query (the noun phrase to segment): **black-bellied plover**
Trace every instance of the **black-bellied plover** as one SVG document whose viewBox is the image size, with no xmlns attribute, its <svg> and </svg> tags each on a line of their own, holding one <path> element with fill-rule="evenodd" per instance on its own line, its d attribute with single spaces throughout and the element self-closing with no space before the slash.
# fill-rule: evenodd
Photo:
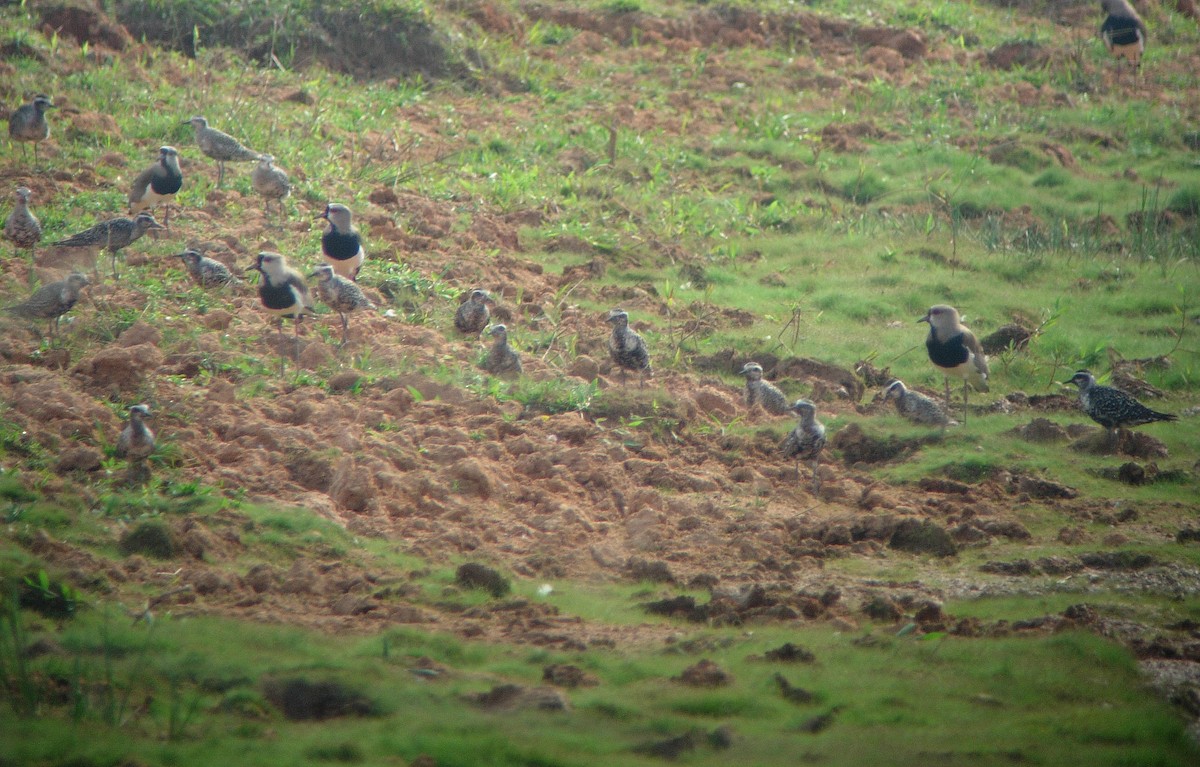
<svg viewBox="0 0 1200 767">
<path fill-rule="evenodd" d="M 1139 69 L 1146 42 L 1146 27 L 1135 9 L 1125 0 L 1100 0 L 1101 8 L 1107 15 L 1101 27 L 1101 37 L 1109 51 L 1118 61 L 1118 68 L 1126 60 L 1132 64 L 1135 74 Z"/>
<path fill-rule="evenodd" d="M 49 97 L 39 93 L 30 102 L 19 107 L 10 115 L 8 126 L 10 141 L 22 143 L 22 153 L 26 153 L 24 143 L 33 143 L 35 164 L 38 160 L 37 151 L 38 144 L 48 138 L 50 134 L 50 125 L 46 118 L 46 110 L 56 108 Z"/>
<path fill-rule="evenodd" d="M 783 392 L 771 383 L 763 380 L 763 367 L 756 362 L 747 362 L 739 372 L 746 377 L 746 402 L 748 407 L 753 408 L 757 403 L 768 413 L 774 415 L 785 415 L 791 412 L 790 404 Z"/>
<path fill-rule="evenodd" d="M 82 289 L 91 283 L 85 275 L 78 273 L 72 273 L 65 279 L 44 285 L 24 301 L 6 309 L 9 313 L 31 320 L 49 320 L 49 334 L 53 337 L 56 333 L 60 318 L 74 306 L 80 297 Z"/>
<path fill-rule="evenodd" d="M 337 274 L 349 280 L 356 280 L 365 259 L 365 253 L 361 237 L 353 225 L 351 211 L 344 205 L 330 202 L 318 218 L 325 218 L 331 227 L 322 235 L 322 249 L 326 262 L 331 265 Z"/>
<path fill-rule="evenodd" d="M 52 243 L 57 247 L 71 248 L 84 252 L 90 261 L 96 277 L 96 257 L 101 250 L 108 250 L 112 258 L 112 268 L 114 279 L 118 278 L 116 263 L 119 252 L 151 230 L 164 229 L 150 213 L 142 212 L 132 218 L 122 217 L 106 220 L 63 240 Z"/>
<path fill-rule="evenodd" d="M 279 203 L 281 218 L 287 214 L 283 201 L 291 194 L 291 186 L 287 173 L 273 164 L 275 158 L 270 155 L 262 155 L 251 174 L 251 184 L 254 191 L 265 199 L 265 214 L 269 216 L 272 200 Z"/>
<path fill-rule="evenodd" d="M 897 410 L 902 416 L 915 423 L 925 425 L 933 425 L 945 427 L 953 423 L 941 405 L 934 400 L 916 391 L 909 390 L 901 380 L 895 380 L 884 389 L 884 402 L 894 398 Z"/>
<path fill-rule="evenodd" d="M 4 229 L 4 236 L 13 243 L 16 249 L 24 249 L 30 251 L 30 274 L 32 277 L 33 269 L 36 258 L 36 247 L 42 236 L 42 228 L 39 221 L 29 208 L 29 202 L 32 193 L 27 187 L 20 187 L 15 190 L 14 197 L 14 207 L 6 219 Z"/>
<path fill-rule="evenodd" d="M 642 374 L 641 385 L 653 373 L 645 340 L 636 332 L 630 328 L 628 313 L 618 308 L 614 308 L 608 313 L 607 322 L 612 325 L 612 331 L 608 339 L 608 349 L 612 360 L 621 371 L 622 384 L 626 379 L 626 371 L 633 371 Z"/>
<path fill-rule="evenodd" d="M 519 354 L 508 343 L 507 327 L 503 324 L 496 324 L 487 333 L 495 339 L 494 344 L 489 349 L 481 365 L 484 370 L 494 375 L 502 377 L 511 377 L 520 375 L 522 371 L 522 364 Z"/>
<path fill-rule="evenodd" d="M 477 336 L 487 327 L 490 319 L 490 311 L 486 303 L 489 296 L 486 290 L 474 289 L 469 295 L 468 299 L 459 305 L 455 312 L 454 321 L 455 328 L 462 333 Z"/>
<path fill-rule="evenodd" d="M 224 163 L 228 161 L 240 162 L 260 160 L 261 155 L 243 145 L 235 138 L 219 130 L 209 127 L 207 120 L 201 116 L 194 116 L 183 123 L 192 125 L 196 142 L 203 154 L 218 162 L 218 175 L 217 188 L 223 184 Z"/>
<path fill-rule="evenodd" d="M 1179 416 L 1152 410 L 1124 391 L 1112 387 L 1097 384 L 1094 376 L 1089 370 L 1080 370 L 1062 384 L 1074 383 L 1079 389 L 1079 401 L 1082 408 L 1089 417 L 1107 430 L 1109 443 L 1115 442 L 1120 429 L 1133 427 L 1159 421 L 1175 421 Z"/>
<path fill-rule="evenodd" d="M 952 408 L 949 378 L 955 375 L 963 380 L 964 423 L 967 414 L 968 391 L 971 387 L 987 393 L 989 372 L 987 358 L 974 334 L 960 322 L 960 316 L 956 309 L 947 305 L 935 305 L 918 321 L 930 323 L 930 331 L 925 342 L 930 360 L 944 375 L 946 406 Z"/>
<path fill-rule="evenodd" d="M 332 309 L 339 313 L 343 327 L 342 346 L 346 345 L 348 338 L 348 314 L 359 309 L 372 308 L 373 304 L 368 300 L 359 286 L 354 282 L 335 273 L 333 267 L 328 264 L 322 264 L 317 266 L 310 276 L 317 277 L 316 291 L 319 298 Z"/>
<path fill-rule="evenodd" d="M 129 209 L 131 214 L 155 209 L 161 201 L 165 207 L 164 222 L 165 228 L 169 229 L 170 203 L 182 187 L 183 178 L 179 163 L 177 150 L 170 146 L 162 146 L 157 160 L 138 175 L 133 182 L 128 197 Z"/>
<path fill-rule="evenodd" d="M 799 478 L 799 462 L 805 460 L 809 462 L 812 474 L 812 491 L 815 495 L 820 488 L 819 456 L 826 443 L 826 433 L 824 425 L 815 418 L 815 405 L 807 400 L 801 399 L 794 402 L 789 409 L 798 415 L 800 420 L 784 440 L 781 446 L 781 452 L 785 458 L 795 458 L 797 462 L 797 478 Z"/>
<path fill-rule="evenodd" d="M 234 275 L 226 265 L 214 259 L 206 257 L 194 249 L 188 249 L 176 255 L 182 261 L 189 275 L 194 283 L 203 288 L 214 288 L 240 285 L 243 281 Z"/>
<path fill-rule="evenodd" d="M 129 420 L 127 424 L 118 436 L 115 453 L 117 457 L 126 459 L 132 462 L 145 460 L 153 453 L 155 446 L 155 434 L 145 423 L 143 419 L 153 417 L 149 407 L 144 404 L 136 404 L 128 408 Z"/>
<path fill-rule="evenodd" d="M 259 271 L 262 276 L 258 291 L 262 307 L 277 319 L 279 333 L 282 335 L 283 318 L 290 317 L 294 320 L 294 331 L 297 338 L 300 321 L 306 315 L 314 315 L 312 298 L 301 274 L 288 266 L 285 258 L 281 254 L 272 252 L 259 252 L 254 263 L 246 269 Z"/>
</svg>

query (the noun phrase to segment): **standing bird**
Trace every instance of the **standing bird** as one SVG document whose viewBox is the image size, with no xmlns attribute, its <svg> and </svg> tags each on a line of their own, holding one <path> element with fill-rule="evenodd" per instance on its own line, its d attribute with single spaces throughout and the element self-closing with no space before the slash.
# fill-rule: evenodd
<svg viewBox="0 0 1200 767">
<path fill-rule="evenodd" d="M 55 242 L 54 246 L 83 250 L 88 254 L 95 273 L 97 253 L 106 248 L 112 256 L 112 267 L 114 279 L 118 277 L 116 266 L 117 256 L 120 251 L 144 235 L 146 231 L 164 229 L 150 213 L 141 212 L 135 218 L 120 217 L 101 222 L 66 239 Z"/>
<path fill-rule="evenodd" d="M 254 263 L 246 269 L 259 271 L 263 276 L 258 288 L 260 300 L 264 309 L 277 318 L 280 337 L 282 337 L 283 317 L 293 317 L 295 334 L 298 341 L 298 327 L 303 316 L 315 314 L 310 294 L 301 274 L 288 266 L 285 258 L 280 253 L 260 252 Z"/>
<path fill-rule="evenodd" d="M 486 304 L 488 293 L 481 289 L 473 289 L 469 296 L 458 308 L 455 313 L 454 324 L 457 330 L 465 334 L 477 336 L 486 328 L 490 319 L 490 312 Z"/>
<path fill-rule="evenodd" d="M 611 359 L 621 369 L 622 383 L 625 383 L 626 371 L 636 371 L 644 374 L 641 382 L 644 386 L 645 378 L 653 375 L 646 344 L 643 338 L 628 327 L 628 313 L 617 308 L 610 310 L 607 321 L 614 327 L 608 341 L 608 347 Z"/>
<path fill-rule="evenodd" d="M 1115 443 L 1119 430 L 1123 427 L 1129 428 L 1158 421 L 1174 421 L 1178 419 L 1177 415 L 1158 412 L 1147 407 L 1125 392 L 1109 386 L 1098 385 L 1093 374 L 1087 370 L 1080 370 L 1062 384 L 1074 383 L 1079 389 L 1079 400 L 1082 408 L 1089 417 L 1107 430 L 1109 444 Z"/>
<path fill-rule="evenodd" d="M 746 402 L 748 407 L 753 408 L 756 403 L 761 405 L 766 412 L 773 415 L 784 415 L 790 412 L 790 405 L 786 397 L 780 389 L 763 379 L 763 367 L 755 362 L 747 362 L 740 372 L 746 379 Z"/>
<path fill-rule="evenodd" d="M 193 282 L 203 288 L 212 288 L 241 285 L 243 281 L 233 275 L 229 269 L 221 262 L 204 256 L 194 249 L 188 249 L 176 256 L 181 259 Z"/>
<path fill-rule="evenodd" d="M 203 154 L 218 162 L 218 188 L 223 184 L 224 163 L 228 161 L 256 161 L 261 159 L 260 154 L 246 147 L 233 137 L 219 130 L 209 127 L 207 120 L 201 116 L 194 116 L 182 124 L 192 124 L 196 142 Z"/>
<path fill-rule="evenodd" d="M 987 358 L 974 334 L 960 322 L 960 316 L 956 309 L 947 305 L 935 305 L 917 322 L 927 322 L 930 326 L 930 332 L 925 342 L 931 363 L 944 374 L 946 407 L 952 408 L 949 379 L 951 375 L 963 378 L 964 424 L 966 419 L 969 386 L 984 392 L 989 391 L 987 383 L 989 372 Z"/>
<path fill-rule="evenodd" d="M 909 420 L 918 424 L 946 427 L 953 423 L 940 404 L 919 392 L 909 390 L 901 380 L 895 380 L 884 391 L 884 401 L 895 399 L 897 412 Z"/>
<path fill-rule="evenodd" d="M 346 279 L 355 280 L 365 259 L 365 252 L 362 245 L 361 237 L 353 225 L 351 211 L 344 204 L 328 203 L 323 213 L 317 218 L 325 218 L 331 226 L 322 236 L 322 248 L 325 259 L 333 268 L 335 272 Z"/>
<path fill-rule="evenodd" d="M 282 201 L 291 194 L 291 187 L 287 172 L 273 165 L 274 157 L 270 155 L 262 155 L 259 159 L 259 163 L 254 169 L 251 176 L 251 182 L 253 190 L 265 199 L 265 214 L 269 216 L 271 201 L 279 201 L 281 217 L 287 215 Z"/>
<path fill-rule="evenodd" d="M 1145 48 L 1146 36 L 1146 27 L 1134 8 L 1125 0 L 1100 0 L 1101 8 L 1107 14 L 1100 31 L 1103 40 L 1110 53 L 1117 59 L 1119 68 L 1123 59 L 1130 61 L 1136 74 L 1140 66 L 1140 61 Z"/>
<path fill-rule="evenodd" d="M 5 221 L 4 232 L 5 237 L 11 241 L 17 249 L 26 249 L 30 251 L 30 275 L 32 279 L 36 247 L 42 236 L 42 228 L 39 221 L 29 209 L 29 203 L 31 192 L 27 187 L 19 187 L 14 192 L 15 203 L 13 209 Z"/>
<path fill-rule="evenodd" d="M 508 345 L 507 327 L 503 324 L 497 324 L 491 328 L 488 334 L 495 338 L 495 343 L 489 350 L 481 365 L 484 370 L 496 376 L 505 377 L 519 376 L 522 372 L 522 365 L 519 354 Z"/>
<path fill-rule="evenodd" d="M 318 297 L 333 310 L 339 313 L 343 327 L 343 337 L 340 346 L 344 346 L 348 339 L 348 314 L 358 309 L 373 308 L 373 304 L 367 299 L 357 284 L 335 273 L 329 264 L 318 265 L 311 275 L 318 278 L 316 290 Z"/>
<path fill-rule="evenodd" d="M 129 407 L 129 421 L 118 437 L 116 448 L 117 457 L 126 459 L 132 462 L 140 462 L 147 458 L 153 453 L 155 446 L 155 436 L 152 430 L 146 426 L 143 419 L 153 417 L 150 410 L 146 404 L 137 404 Z"/>
<path fill-rule="evenodd" d="M 6 311 L 17 316 L 32 320 L 50 320 L 49 333 L 52 338 L 56 333 L 60 318 L 76 304 L 84 287 L 91 283 L 84 274 L 74 273 L 63 280 L 44 285 L 23 302 L 7 308 Z"/>
<path fill-rule="evenodd" d="M 809 460 L 812 472 L 812 491 L 814 495 L 819 491 L 820 477 L 818 472 L 819 456 L 826 443 L 826 434 L 824 425 L 815 418 L 815 405 L 807 400 L 800 399 L 794 402 L 789 409 L 800 416 L 800 421 L 787 436 L 780 447 L 784 458 L 795 458 L 797 462 L 796 474 L 799 479 L 799 461 Z"/>
<path fill-rule="evenodd" d="M 30 103 L 22 105 L 10 115 L 8 124 L 10 141 L 23 142 L 33 142 L 35 164 L 38 160 L 37 151 L 38 143 L 47 139 L 50 134 L 50 126 L 45 116 L 46 110 L 56 108 L 49 97 L 39 93 Z M 22 142 L 22 150 L 24 155 L 26 150 Z"/>
<path fill-rule="evenodd" d="M 169 229 L 170 202 L 183 185 L 183 178 L 179 163 L 177 150 L 170 146 L 161 146 L 158 159 L 135 178 L 128 196 L 129 210 L 131 214 L 153 209 L 162 201 L 166 210 L 164 220 L 165 228 Z"/>
</svg>

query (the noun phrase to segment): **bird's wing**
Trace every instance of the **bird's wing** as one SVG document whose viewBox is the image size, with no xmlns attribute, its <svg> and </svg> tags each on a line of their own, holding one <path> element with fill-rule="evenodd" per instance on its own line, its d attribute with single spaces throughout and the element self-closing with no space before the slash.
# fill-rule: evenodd
<svg viewBox="0 0 1200 767">
<path fill-rule="evenodd" d="M 987 358 L 979 342 L 973 333 L 968 329 L 962 326 L 963 343 L 973 355 L 974 365 L 979 374 L 985 379 L 989 374 L 989 368 Z"/>
<path fill-rule="evenodd" d="M 128 201 L 131 209 L 143 200 L 150 186 L 157 164 L 148 167 L 139 174 L 134 180 L 128 197 Z"/>
</svg>

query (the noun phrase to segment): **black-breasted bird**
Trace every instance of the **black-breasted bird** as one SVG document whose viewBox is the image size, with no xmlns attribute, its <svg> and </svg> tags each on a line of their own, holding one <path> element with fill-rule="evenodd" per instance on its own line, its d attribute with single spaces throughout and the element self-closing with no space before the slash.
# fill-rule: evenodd
<svg viewBox="0 0 1200 767">
<path fill-rule="evenodd" d="M 177 149 L 170 146 L 162 146 L 157 160 L 141 172 L 134 180 L 128 196 L 129 210 L 131 214 L 155 209 L 161 201 L 165 206 L 164 225 L 169 230 L 170 203 L 183 186 L 183 177 L 179 164 Z"/>
<path fill-rule="evenodd" d="M 1134 8 L 1125 0 L 1100 0 L 1101 8 L 1107 15 L 1101 27 L 1100 34 L 1108 50 L 1117 59 L 1119 67 L 1123 60 L 1130 61 L 1136 74 L 1140 66 L 1141 58 L 1144 52 L 1146 40 L 1146 27 Z"/>
<path fill-rule="evenodd" d="M 1089 370 L 1080 370 L 1062 384 L 1074 383 L 1079 389 L 1079 401 L 1082 408 L 1089 417 L 1107 430 L 1110 443 L 1115 440 L 1120 429 L 1134 427 L 1158 421 L 1175 421 L 1179 416 L 1152 410 L 1127 393 L 1116 388 L 1097 384 L 1094 376 Z"/>
<path fill-rule="evenodd" d="M 963 379 L 964 423 L 966 419 L 969 386 L 984 392 L 989 391 L 987 382 L 989 371 L 987 358 L 974 334 L 960 322 L 960 316 L 956 309 L 947 305 L 935 305 L 917 322 L 926 322 L 931 326 L 926 341 L 930 362 L 944 374 L 946 406 L 952 408 L 949 378 L 954 376 Z"/>
<path fill-rule="evenodd" d="M 181 259 L 193 282 L 203 288 L 214 288 L 239 285 L 243 282 L 231 272 L 226 265 L 214 259 L 206 257 L 194 249 L 189 249 L 175 255 Z"/>
<path fill-rule="evenodd" d="M 519 354 L 508 343 L 508 333 L 505 324 L 496 324 L 488 332 L 495 340 L 493 346 L 489 348 L 488 352 L 481 365 L 484 370 L 493 375 L 504 377 L 519 376 L 522 372 L 522 365 Z"/>
<path fill-rule="evenodd" d="M 72 273 L 65 279 L 44 285 L 23 302 L 6 308 L 7 312 L 26 319 L 50 321 L 49 334 L 53 337 L 56 333 L 60 318 L 76 304 L 83 288 L 90 284 L 86 276 L 79 273 Z"/>
<path fill-rule="evenodd" d="M 357 284 L 335 273 L 330 264 L 322 264 L 317 266 L 310 276 L 317 277 L 316 291 L 319 298 L 332 309 L 339 313 L 343 328 L 342 346 L 346 345 L 348 338 L 348 314 L 359 309 L 373 308 L 373 304 L 367 298 Z"/>
<path fill-rule="evenodd" d="M 351 211 L 344 205 L 330 202 L 318 218 L 326 219 L 331 227 L 322 235 L 322 249 L 326 262 L 331 265 L 337 274 L 349 280 L 356 280 L 366 256 L 361 237 L 353 225 Z"/>
<path fill-rule="evenodd" d="M 764 411 L 773 415 L 787 415 L 790 411 L 790 404 L 783 392 L 775 386 L 763 379 L 763 367 L 756 362 L 747 362 L 739 372 L 746 377 L 746 402 L 748 407 L 752 408 L 757 404 L 761 405 Z"/>
<path fill-rule="evenodd" d="M 144 404 L 136 404 L 128 408 L 129 416 L 129 421 L 119 435 L 116 446 L 116 453 L 117 457 L 136 462 L 146 459 L 153 453 L 155 446 L 155 436 L 152 430 L 144 423 L 144 419 L 153 417 L 149 407 Z"/>
<path fill-rule="evenodd" d="M 257 166 L 253 170 L 251 176 L 251 182 L 253 190 L 265 199 L 265 214 L 269 215 L 272 201 L 278 201 L 281 217 L 287 213 L 283 202 L 291 193 L 291 185 L 287 173 L 282 169 L 274 166 L 274 157 L 270 155 L 262 155 Z"/>
<path fill-rule="evenodd" d="M 50 98 L 43 94 L 38 94 L 27 104 L 22 105 L 10 115 L 8 126 L 10 141 L 21 142 L 23 154 L 26 152 L 24 143 L 33 143 L 35 163 L 38 159 L 37 152 L 38 144 L 48 138 L 50 134 L 50 125 L 46 118 L 46 111 L 55 107 Z"/>
<path fill-rule="evenodd" d="M 203 154 L 218 162 L 218 188 L 223 184 L 224 163 L 228 161 L 256 161 L 260 159 L 260 154 L 246 147 L 233 137 L 219 130 L 209 127 L 207 119 L 201 116 L 194 116 L 182 124 L 192 124 L 196 142 Z"/>
<path fill-rule="evenodd" d="M 114 279 L 118 278 L 116 265 L 118 253 L 151 230 L 159 230 L 164 228 L 150 213 L 140 212 L 134 218 L 122 217 L 106 220 L 63 240 L 52 243 L 53 246 L 75 249 L 85 253 L 91 264 L 96 277 L 96 257 L 101 250 L 108 250 L 112 258 L 112 268 Z"/>
<path fill-rule="evenodd" d="M 282 335 L 283 318 L 290 317 L 294 320 L 294 331 L 298 339 L 298 329 L 301 319 L 306 315 L 314 315 L 312 298 L 301 274 L 288 266 L 285 258 L 281 254 L 272 252 L 259 252 L 254 263 L 247 267 L 247 271 L 253 270 L 261 272 L 262 278 L 258 290 L 261 303 L 266 311 L 277 318 L 279 334 Z"/>
<path fill-rule="evenodd" d="M 27 187 L 18 187 L 14 193 L 14 207 L 6 219 L 4 227 L 4 236 L 14 244 L 15 248 L 29 250 L 31 274 L 35 256 L 35 249 L 42 236 L 42 228 L 39 221 L 29 208 L 29 202 L 32 193 Z"/>
<path fill-rule="evenodd" d="M 641 373 L 643 386 L 646 377 L 652 376 L 653 373 L 645 340 L 636 332 L 629 327 L 629 318 L 627 312 L 618 308 L 609 311 L 607 321 L 613 328 L 608 340 L 608 349 L 612 360 L 621 371 L 622 383 L 626 382 L 626 370 Z"/>
<path fill-rule="evenodd" d="M 474 289 L 469 295 L 467 300 L 460 304 L 455 313 L 454 322 L 455 328 L 462 333 L 477 336 L 487 327 L 490 319 L 490 311 L 486 303 L 489 296 L 486 290 Z"/>
<path fill-rule="evenodd" d="M 884 401 L 895 400 L 897 410 L 902 416 L 915 423 L 926 425 L 933 425 L 945 427 L 953 423 L 939 403 L 919 392 L 909 390 L 902 381 L 896 380 L 889 384 L 884 391 Z"/>
<path fill-rule="evenodd" d="M 798 415 L 800 420 L 784 440 L 781 446 L 781 452 L 785 458 L 795 458 L 797 462 L 797 477 L 799 477 L 799 461 L 806 460 L 810 463 L 812 474 L 812 491 L 815 495 L 819 491 L 820 479 L 818 468 L 820 454 L 826 443 L 826 431 L 824 425 L 816 419 L 814 403 L 800 398 L 791 405 L 790 410 Z"/>
</svg>

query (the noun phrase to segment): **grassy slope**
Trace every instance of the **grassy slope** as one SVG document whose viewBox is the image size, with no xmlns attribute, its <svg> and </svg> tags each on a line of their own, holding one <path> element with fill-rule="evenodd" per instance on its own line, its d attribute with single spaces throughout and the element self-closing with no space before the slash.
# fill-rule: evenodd
<svg viewBox="0 0 1200 767">
<path fill-rule="evenodd" d="M 1194 91 L 1184 91 L 1171 59 L 1197 47 L 1195 26 L 1164 13 L 1154 20 L 1170 44 L 1150 47 L 1151 100 L 1114 84 L 1099 46 L 1079 46 L 1081 65 L 1002 73 L 969 54 L 1015 38 L 1011 13 L 953 3 L 920 9 L 873 6 L 883 21 L 920 27 L 942 54 L 891 77 L 805 47 L 664 49 L 608 46 L 598 55 L 562 52 L 575 33 L 542 25 L 521 41 L 493 35 L 479 41 L 490 62 L 527 90 L 484 96 L 456 89 L 353 83 L 339 76 L 251 69 L 212 49 L 193 61 L 149 50 L 138 61 L 108 60 L 32 30 L 18 8 L 5 12 L 3 29 L 45 51 L 50 62 L 13 58 L 8 97 L 43 90 L 85 112 L 104 112 L 113 103 L 154 104 L 137 119 L 117 111 L 118 131 L 57 134 L 56 168 L 95 168 L 94 191 L 41 199 L 36 209 L 53 237 L 121 209 L 125 182 L 163 142 L 191 148 L 190 129 L 178 123 L 194 112 L 273 152 L 298 180 L 292 215 L 336 198 L 365 209 L 370 191 L 402 177 L 401 190 L 501 212 L 538 208 L 555 214 L 522 234 L 529 256 L 555 271 L 582 259 L 549 246 L 567 234 L 591 244 L 612 261 L 608 282 L 651 288 L 683 309 L 698 301 L 753 311 L 755 323 L 691 340 L 677 363 L 733 345 L 752 352 L 794 353 L 846 365 L 868 357 L 911 383 L 934 386 L 913 320 L 933 301 L 957 303 L 982 334 L 1016 317 L 1031 325 L 1054 319 L 1028 353 L 993 364 L 1004 391 L 1046 392 L 1078 364 L 1106 369 L 1108 348 L 1130 359 L 1172 352 L 1172 368 L 1147 375 L 1170 394 L 1162 408 L 1175 411 L 1195 401 L 1198 368 L 1194 321 L 1200 286 L 1195 230 L 1142 235 L 1126 226 L 1125 215 L 1197 194 L 1190 152 L 1180 138 L 1196 121 Z M 736 729 L 736 758 L 746 763 L 863 763 L 886 751 L 899 763 L 995 763 L 1184 764 L 1195 756 L 1173 714 L 1144 690 L 1126 653 L 1088 634 L 993 640 L 886 638 L 881 646 L 859 647 L 824 627 L 679 632 L 714 642 L 708 656 L 735 674 L 733 687 L 698 694 L 662 681 L 697 659 L 644 648 L 557 654 L 400 631 L 349 642 L 300 629 L 241 625 L 210 618 L 165 619 L 151 632 L 129 624 L 101 595 L 87 595 L 96 607 L 62 628 L 26 614 L 20 621 L 36 634 L 57 634 L 66 652 L 33 668 L 95 685 L 76 708 L 88 737 L 80 740 L 66 706 L 44 704 L 56 715 L 19 721 L 5 708 L 3 760 L 61 764 L 67 751 L 103 765 L 131 756 L 148 763 L 376 762 L 428 753 L 445 764 L 541 764 L 656 763 L 628 753 L 636 744 L 729 722 Z M 979 465 L 1040 471 L 1096 497 L 1144 508 L 1165 529 L 1194 511 L 1198 480 L 1119 490 L 1086 471 L 1111 462 L 1028 445 L 1003 434 L 1024 419 L 991 415 L 906 462 L 877 470 L 884 481 L 907 482 L 975 456 Z M 286 723 L 263 704 L 254 679 L 297 672 L 344 679 L 367 691 L 386 715 L 317 726 Z M 602 679 L 601 686 L 573 693 L 571 715 L 476 713 L 456 697 L 508 679 L 533 684 L 550 661 L 575 662 Z M 40 526 L 111 548 L 114 525 L 174 508 L 152 499 L 97 518 L 69 506 L 28 513 L 9 529 L 24 536 Z M 774 695 L 770 666 L 744 660 L 784 641 L 799 641 L 817 652 L 818 665 L 782 669 L 790 679 L 819 693 L 819 705 L 794 709 Z M 179 277 L 133 272 L 168 345 L 185 346 L 196 331 L 177 317 L 199 295 L 169 290 Z M 561 588 L 563 611 L 617 624 L 646 620 L 632 605 L 646 596 L 619 589 L 566 584 Z M 180 200 L 186 208 L 220 210 L 206 237 L 256 205 L 245 174 L 235 174 L 233 199 L 212 195 L 213 174 L 199 172 Z M 325 545 L 348 554 L 358 548 L 336 530 L 278 525 L 251 545 L 281 560 Z M 1070 595 L 946 606 L 950 613 L 1015 618 L 1060 610 L 1080 597 Z M 838 154 L 819 139 L 825 125 L 861 121 L 895 134 Z M 1162 467 L 1188 469 L 1200 447 L 1195 428 L 1156 428 L 1172 454 Z M 919 567 L 901 560 L 831 564 L 885 578 L 911 578 Z M 312 252 L 315 239 L 306 222 L 273 237 L 285 252 Z M 43 466 L 7 442 L 5 465 L 33 485 Z M 76 353 L 105 342 L 133 317 L 65 340 Z M 421 655 L 452 668 L 447 681 L 426 683 L 407 669 Z M 818 736 L 798 734 L 797 724 L 841 704 L 837 726 Z M 1196 617 L 1195 598 L 1176 605 L 1134 599 L 1130 609 Z M 1034 21 L 1021 36 L 1075 50 L 1049 22 Z M 1021 521 L 1051 530 L 1074 521 L 1032 504 Z M 1068 148 L 1078 165 L 1055 168 L 1036 149 L 1047 139 Z M 413 567 L 374 545 L 357 554 L 381 568 Z M 4 561 L 10 573 L 38 566 L 25 548 L 7 547 Z M 440 571 L 421 581 L 428 603 L 436 602 L 449 577 Z M 661 350 L 671 343 L 666 322 L 654 317 L 647 337 Z M 216 659 L 208 649 L 232 635 L 246 651 Z M 1031 108 L 1013 94 L 1023 82 L 1047 88 Z M 847 77 L 833 93 L 813 84 L 817 69 Z M 567 151 L 582 152 L 590 166 L 573 174 L 561 169 Z M 1117 230 L 1094 235 L 1086 224 L 1098 213 L 1114 218 Z M 701 745 L 689 763 L 727 763 L 729 757 Z M 605 165 L 609 122 L 617 122 L 616 167 Z M 853 19 L 862 11 L 827 3 L 817 11 Z M 131 502 L 102 484 L 103 509 Z M 1194 556 L 1161 546 L 1157 555 L 1194 566 Z M 873 423 L 884 432 L 906 433 L 907 427 L 890 417 Z M 313 98 L 308 106 L 279 97 L 301 87 Z M 421 126 L 420 141 L 408 144 L 405 116 Z M 587 310 L 608 308 L 593 292 L 579 299 Z M 955 45 L 963 29 L 981 38 L 967 50 Z M 251 383 L 269 368 L 246 358 Z M 170 255 L 177 242 L 150 245 L 152 255 Z M 687 13 L 690 4 L 662 4 L 664 15 Z M 843 412 L 826 420 L 832 428 L 859 418 Z M 795 307 L 800 334 L 782 332 Z M 10 278 L 4 295 L 19 295 L 25 285 Z M 22 178 L 13 154 L 5 179 Z M 990 152 L 999 141 L 1026 152 Z M 150 689 L 155 703 L 134 715 Z M 776 273 L 785 285 L 761 284 Z"/>
</svg>

